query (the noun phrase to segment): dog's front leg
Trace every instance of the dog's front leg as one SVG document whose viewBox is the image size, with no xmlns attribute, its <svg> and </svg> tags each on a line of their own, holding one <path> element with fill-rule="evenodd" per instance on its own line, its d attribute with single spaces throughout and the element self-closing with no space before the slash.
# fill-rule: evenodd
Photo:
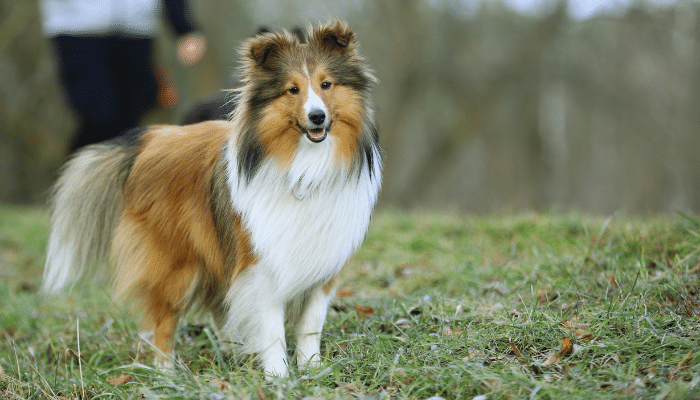
<svg viewBox="0 0 700 400">
<path fill-rule="evenodd" d="M 219 315 L 221 329 L 226 336 L 233 338 L 239 337 L 243 343 L 243 351 L 249 353 L 257 353 L 260 363 L 268 377 L 276 376 L 283 377 L 289 376 L 286 355 L 285 326 L 285 315 L 284 300 L 275 295 L 274 291 L 264 289 L 277 287 L 274 281 L 262 266 L 251 266 L 235 280 L 229 290 L 225 301 L 229 304 L 225 320 Z"/>
<path fill-rule="evenodd" d="M 255 340 L 260 340 L 255 345 L 260 355 L 261 363 L 264 370 L 267 375 L 271 376 L 288 377 L 288 369 L 286 355 L 286 347 L 284 321 L 284 308 L 282 305 L 266 304 L 260 309 L 259 320 L 260 332 Z"/>
<path fill-rule="evenodd" d="M 295 336 L 297 344 L 297 365 L 299 369 L 310 368 L 317 368 L 320 364 L 320 348 L 321 332 L 325 321 L 328 305 L 330 301 L 332 291 L 324 287 L 318 287 L 312 291 L 305 303 L 302 311 L 296 324 Z"/>
</svg>

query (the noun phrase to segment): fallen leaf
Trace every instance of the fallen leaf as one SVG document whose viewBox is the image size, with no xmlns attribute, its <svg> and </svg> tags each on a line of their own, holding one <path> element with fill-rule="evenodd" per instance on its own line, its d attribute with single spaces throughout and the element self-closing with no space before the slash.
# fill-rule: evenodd
<svg viewBox="0 0 700 400">
<path fill-rule="evenodd" d="M 568 364 L 563 364 L 561 370 L 562 377 L 570 378 L 571 369 Z"/>
<path fill-rule="evenodd" d="M 640 370 L 641 373 L 645 375 L 649 379 L 653 378 L 659 375 L 658 371 L 653 367 L 653 363 L 651 359 L 647 359 L 647 363 L 650 364 L 646 367 L 642 367 Z"/>
<path fill-rule="evenodd" d="M 357 381 L 353 381 L 353 382 L 344 385 L 340 387 L 343 391 L 344 390 L 357 393 L 358 391 L 359 393 L 361 389 L 359 384 Z"/>
<path fill-rule="evenodd" d="M 14 327 L 9 327 L 4 330 L 5 331 L 0 332 L 0 338 L 8 337 L 12 337 L 14 335 L 15 331 Z"/>
<path fill-rule="evenodd" d="M 229 391 L 233 389 L 232 385 L 227 380 L 223 380 L 215 378 L 209 382 L 212 386 L 217 388 L 220 390 L 227 390 Z"/>
<path fill-rule="evenodd" d="M 543 305 L 547 303 L 551 302 L 559 298 L 559 294 L 557 293 L 551 293 L 547 290 L 541 289 L 537 291 L 537 297 L 538 303 Z"/>
<path fill-rule="evenodd" d="M 336 291 L 336 297 L 350 297 L 354 295 L 356 293 L 351 288 L 343 287 L 345 288 L 341 288 Z"/>
<path fill-rule="evenodd" d="M 484 379 L 479 381 L 480 386 L 484 386 L 486 390 L 486 391 L 491 392 L 502 385 L 502 381 L 497 379 Z"/>
<path fill-rule="evenodd" d="M 521 357 L 521 353 L 514 343 L 511 342 L 507 344 L 512 348 L 512 349 L 515 355 L 519 357 Z"/>
<path fill-rule="evenodd" d="M 107 381 L 111 386 L 123 385 L 131 381 L 131 376 L 124 374 L 116 378 L 108 379 Z"/>
<path fill-rule="evenodd" d="M 559 325 L 569 329 L 573 334 L 577 336 L 578 339 L 583 340 L 591 340 L 595 339 L 595 336 L 585 331 L 591 326 L 587 324 L 577 324 L 571 321 L 564 321 Z"/>
<path fill-rule="evenodd" d="M 542 366 L 546 366 L 552 364 L 558 364 L 561 362 L 561 358 L 559 357 L 558 353 L 554 353 L 546 360 L 542 363 Z"/>
<path fill-rule="evenodd" d="M 475 351 L 471 351 L 469 354 L 462 359 L 463 362 L 467 362 L 468 361 L 476 356 L 476 352 Z"/>
<path fill-rule="evenodd" d="M 560 339 L 562 348 L 550 356 L 546 361 L 542 363 L 542 366 L 553 364 L 559 364 L 563 360 L 564 356 L 568 355 L 573 349 L 573 345 L 568 337 L 563 337 Z"/>
<path fill-rule="evenodd" d="M 412 378 L 408 377 L 405 373 L 403 375 L 399 375 L 397 374 L 396 380 L 402 384 L 403 386 L 410 385 L 408 384 L 412 383 Z"/>
<path fill-rule="evenodd" d="M 562 356 L 564 356 L 570 354 L 573 349 L 573 345 L 569 337 L 564 337 L 560 339 L 562 345 L 562 349 L 561 349 L 557 352 Z"/>
<path fill-rule="evenodd" d="M 397 278 L 410 278 L 413 274 L 413 269 L 411 265 L 409 264 L 398 265 L 394 270 L 394 276 Z"/>
<path fill-rule="evenodd" d="M 458 329 L 456 330 L 448 329 L 443 332 L 443 334 L 444 336 L 459 335 L 463 333 L 463 330 Z"/>
<path fill-rule="evenodd" d="M 590 327 L 590 325 L 584 324 L 577 324 L 571 321 L 565 321 L 563 322 L 559 325 L 564 326 L 570 328 L 575 332 L 573 333 L 579 334 L 581 333 L 580 329 L 585 329 L 589 327 Z"/>
<path fill-rule="evenodd" d="M 542 363 L 542 366 L 546 366 L 552 364 L 558 364 L 561 362 L 561 358 L 559 357 L 558 353 L 554 353 L 546 360 Z"/>
<path fill-rule="evenodd" d="M 676 366 L 667 376 L 667 378 L 671 380 L 675 380 L 675 375 L 677 375 L 680 370 L 688 366 L 689 366 L 693 351 L 691 350 Z"/>
<path fill-rule="evenodd" d="M 607 280 L 608 280 L 611 285 L 616 287 L 619 286 L 617 282 L 615 277 L 611 274 L 607 274 L 606 272 L 605 276 Z"/>
<path fill-rule="evenodd" d="M 92 322 L 92 327 L 96 330 L 103 326 L 105 324 L 106 320 L 106 318 L 105 317 L 101 317 L 101 318 L 97 320 Z"/>
<path fill-rule="evenodd" d="M 255 396 L 255 400 L 268 400 L 270 399 L 267 395 L 265 391 L 262 386 L 257 386 L 256 389 Z"/>
<path fill-rule="evenodd" d="M 374 309 L 368 306 L 354 305 L 354 309 L 357 311 L 360 316 L 364 317 L 368 317 L 370 316 L 374 313 Z"/>
</svg>

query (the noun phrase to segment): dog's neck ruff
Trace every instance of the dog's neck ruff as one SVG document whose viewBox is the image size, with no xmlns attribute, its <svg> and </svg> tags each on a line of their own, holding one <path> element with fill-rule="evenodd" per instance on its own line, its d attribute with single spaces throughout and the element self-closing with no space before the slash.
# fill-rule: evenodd
<svg viewBox="0 0 700 400">
<path fill-rule="evenodd" d="M 250 235 L 252 245 L 262 267 L 269 269 L 270 274 L 277 277 L 276 282 L 281 291 L 288 295 L 307 288 L 311 284 L 327 281 L 337 274 L 364 239 L 370 220 L 370 216 L 377 199 L 381 179 L 379 164 L 370 170 L 369 163 L 339 163 L 335 158 L 335 140 L 331 136 L 321 143 L 313 143 L 300 135 L 300 143 L 291 164 L 286 166 L 271 158 L 263 160 L 250 180 L 239 174 L 236 143 L 231 141 L 228 151 L 228 176 L 233 208 L 240 216 Z M 375 160 L 379 160 L 379 149 L 373 145 L 372 151 Z"/>
<path fill-rule="evenodd" d="M 309 140 L 304 136 L 300 136 L 299 145 L 294 158 L 287 173 L 290 186 L 290 190 L 297 200 L 304 200 L 310 193 L 325 189 L 331 189 L 335 180 L 340 179 L 344 179 L 347 174 L 347 167 L 341 166 L 336 166 L 333 159 L 335 146 L 334 147 L 335 138 L 329 137 L 323 142 L 319 143 L 315 143 Z"/>
</svg>

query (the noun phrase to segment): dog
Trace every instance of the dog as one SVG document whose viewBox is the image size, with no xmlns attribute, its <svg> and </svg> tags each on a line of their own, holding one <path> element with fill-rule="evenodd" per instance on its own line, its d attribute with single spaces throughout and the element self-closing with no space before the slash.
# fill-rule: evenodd
<svg viewBox="0 0 700 400">
<path fill-rule="evenodd" d="M 256 353 L 267 376 L 289 376 L 284 325 L 289 324 L 296 343 L 297 368 L 318 367 L 320 360 L 320 338 L 330 300 L 334 294 L 338 274 L 364 240 L 381 185 L 382 155 L 370 93 L 376 79 L 357 49 L 356 37 L 346 23 L 337 20 L 307 29 L 306 44 L 287 32 L 261 34 L 245 41 L 240 50 L 243 83 L 237 95 L 235 111 L 229 121 L 211 121 L 185 126 L 157 126 L 136 129 L 113 140 L 85 147 L 66 163 L 53 189 L 44 289 L 51 294 L 73 285 L 82 276 L 99 274 L 95 265 L 109 258 L 116 293 L 123 298 L 137 300 L 145 324 L 153 328 L 153 343 L 169 360 L 173 355 L 177 322 L 190 307 L 210 311 L 220 339 L 237 344 L 243 352 Z"/>
</svg>

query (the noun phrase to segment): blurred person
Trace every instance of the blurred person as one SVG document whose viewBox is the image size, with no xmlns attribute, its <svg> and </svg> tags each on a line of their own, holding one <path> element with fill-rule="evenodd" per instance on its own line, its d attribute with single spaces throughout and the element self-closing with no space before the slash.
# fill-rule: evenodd
<svg viewBox="0 0 700 400">
<path fill-rule="evenodd" d="M 163 9 L 172 28 L 178 37 L 177 44 L 177 57 L 182 66 L 192 66 L 201 59 L 206 48 L 206 39 L 196 28 L 191 19 L 191 13 L 185 0 L 41 0 L 44 33 L 52 40 L 58 59 L 59 73 L 68 101 L 78 120 L 78 128 L 70 146 L 71 151 L 86 145 L 109 139 L 139 124 L 142 117 L 154 106 L 159 87 L 154 64 L 154 42 L 158 32 L 159 12 Z"/>
</svg>

